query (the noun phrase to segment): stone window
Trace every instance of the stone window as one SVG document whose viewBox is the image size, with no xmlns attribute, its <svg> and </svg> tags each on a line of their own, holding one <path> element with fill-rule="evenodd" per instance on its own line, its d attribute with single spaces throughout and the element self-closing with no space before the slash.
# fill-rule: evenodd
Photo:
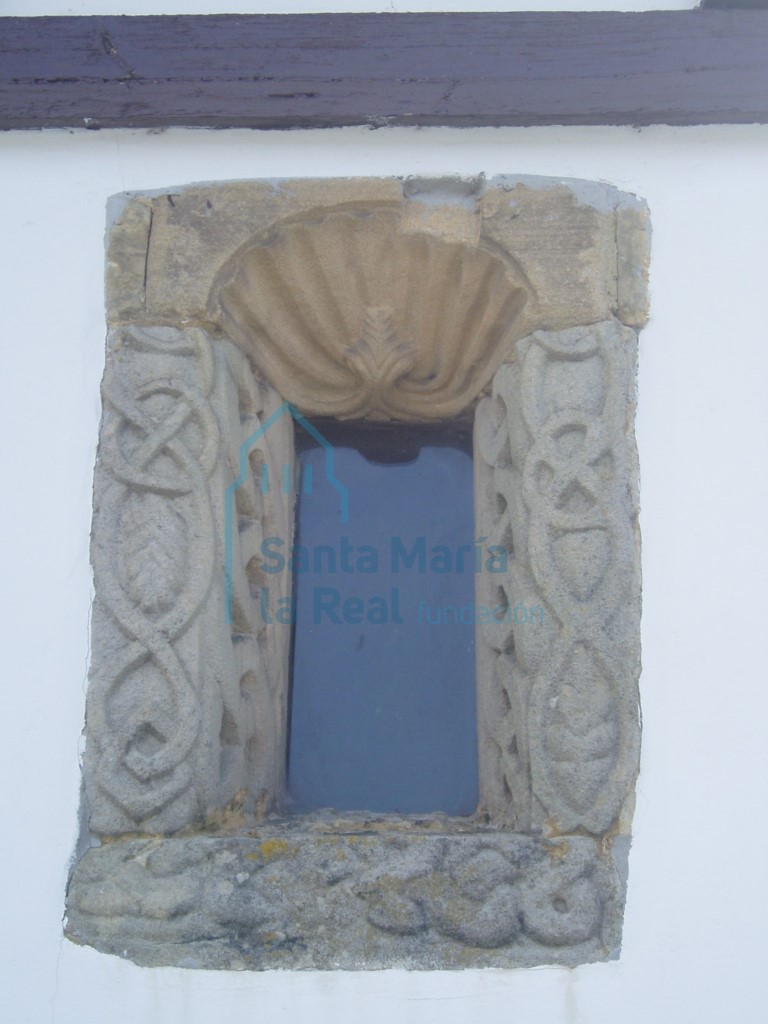
<svg viewBox="0 0 768 1024">
<path fill-rule="evenodd" d="M 617 956 L 623 910 L 626 856 L 639 748 L 639 558 L 636 457 L 633 438 L 636 332 L 646 319 L 647 213 L 641 201 L 598 183 L 507 177 L 490 180 L 357 179 L 227 183 L 117 198 L 108 239 L 107 300 L 109 327 L 92 535 L 95 588 L 84 775 L 91 844 L 74 868 L 67 900 L 68 937 L 144 964 L 232 968 L 444 968 L 582 963 Z M 362 422 L 440 428 L 458 419 L 469 425 L 473 439 L 475 534 L 509 555 L 499 572 L 475 572 L 475 650 L 479 802 L 473 814 L 322 811 L 286 815 L 290 628 L 259 613 L 260 594 L 291 604 L 292 575 L 266 573 L 263 539 L 294 537 L 294 488 L 262 484 L 296 478 L 294 424 Z"/>
</svg>

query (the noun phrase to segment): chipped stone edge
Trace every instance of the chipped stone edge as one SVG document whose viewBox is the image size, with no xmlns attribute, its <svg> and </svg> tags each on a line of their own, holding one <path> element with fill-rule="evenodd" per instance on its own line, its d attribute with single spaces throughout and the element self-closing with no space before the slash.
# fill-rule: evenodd
<svg viewBox="0 0 768 1024">
<path fill-rule="evenodd" d="M 151 234 L 152 216 L 152 199 L 142 196 L 132 196 L 121 204 L 122 196 L 113 196 L 108 203 L 108 228 L 106 238 L 105 298 L 109 325 L 114 326 L 124 321 L 141 317 L 145 311 L 147 261 Z"/>
<path fill-rule="evenodd" d="M 651 227 L 648 206 L 639 200 L 622 202 L 616 210 L 617 294 L 617 317 L 628 327 L 641 328 L 647 323 L 649 315 L 649 269 L 651 238 Z"/>
</svg>

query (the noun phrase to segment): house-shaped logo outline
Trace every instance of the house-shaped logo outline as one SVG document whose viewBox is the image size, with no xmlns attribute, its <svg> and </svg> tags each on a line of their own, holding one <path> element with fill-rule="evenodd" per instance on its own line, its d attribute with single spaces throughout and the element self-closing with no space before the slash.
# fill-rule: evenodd
<svg viewBox="0 0 768 1024">
<path fill-rule="evenodd" d="M 325 455 L 325 477 L 339 494 L 340 500 L 340 521 L 346 524 L 349 520 L 349 489 L 337 479 L 335 474 L 334 449 L 331 443 L 288 401 L 284 401 L 267 419 L 262 425 L 241 444 L 239 451 L 239 476 L 225 489 L 225 612 L 227 625 L 231 625 L 233 617 L 233 553 L 234 531 L 234 509 L 235 493 L 247 480 L 250 470 L 248 456 L 251 448 L 266 432 L 271 426 L 287 413 L 323 448 Z"/>
</svg>

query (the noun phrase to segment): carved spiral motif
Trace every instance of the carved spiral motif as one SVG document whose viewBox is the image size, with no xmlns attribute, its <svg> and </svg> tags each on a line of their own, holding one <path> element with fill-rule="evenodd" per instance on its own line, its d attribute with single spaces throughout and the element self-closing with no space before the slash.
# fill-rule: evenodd
<svg viewBox="0 0 768 1024">
<path fill-rule="evenodd" d="M 99 589 L 97 595 L 124 638 L 124 644 L 100 665 L 92 685 L 89 707 L 90 735 L 95 737 L 103 770 L 96 773 L 100 786 L 136 823 L 157 813 L 190 785 L 191 772 L 185 761 L 200 729 L 198 702 L 194 683 L 174 644 L 198 614 L 213 574 L 212 514 L 207 482 L 218 452 L 218 425 L 206 399 L 213 384 L 213 364 L 208 340 L 201 330 L 132 329 L 121 332 L 121 373 L 109 372 L 104 385 L 105 421 L 99 471 L 108 475 L 101 488 L 106 498 L 97 517 L 92 552 Z"/>
</svg>

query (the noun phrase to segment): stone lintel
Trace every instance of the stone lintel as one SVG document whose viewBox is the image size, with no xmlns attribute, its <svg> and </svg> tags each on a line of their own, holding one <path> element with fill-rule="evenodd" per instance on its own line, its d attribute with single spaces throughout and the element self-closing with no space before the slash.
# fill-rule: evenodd
<svg viewBox="0 0 768 1024">
<path fill-rule="evenodd" d="M 332 209 L 369 210 L 388 208 L 399 211 L 403 234 L 422 234 L 456 244 L 485 247 L 503 253 L 527 279 L 531 296 L 519 337 L 538 329 L 557 330 L 616 317 L 631 326 L 642 326 L 647 315 L 647 218 L 644 204 L 609 185 L 543 177 L 499 177 L 488 180 L 479 178 L 435 178 L 285 179 L 203 184 L 132 196 L 112 229 L 108 245 L 107 313 L 111 326 L 142 319 L 149 323 L 206 322 L 211 315 L 207 303 L 222 267 L 245 245 L 268 234 L 277 223 L 323 215 Z"/>
</svg>

